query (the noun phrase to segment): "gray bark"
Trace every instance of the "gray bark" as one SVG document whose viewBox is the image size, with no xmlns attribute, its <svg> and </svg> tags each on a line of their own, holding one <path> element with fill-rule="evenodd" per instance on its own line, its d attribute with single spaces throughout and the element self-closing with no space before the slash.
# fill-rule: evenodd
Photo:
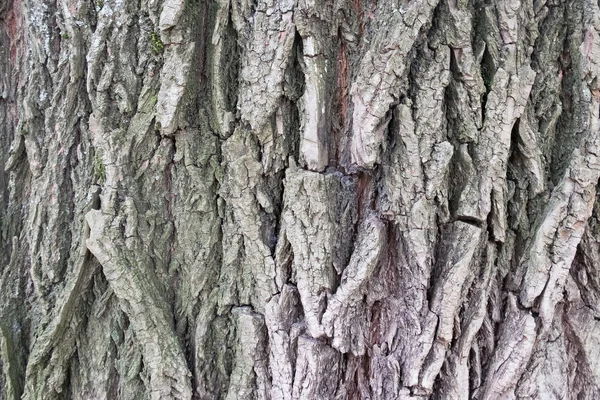
<svg viewBox="0 0 600 400">
<path fill-rule="evenodd" d="M 416 0 L 393 2 L 370 0 L 3 0 L 0 7 L 0 399 L 422 399 L 600 399 L 600 205 L 596 191 L 600 174 L 600 7 L 590 0 Z"/>
</svg>

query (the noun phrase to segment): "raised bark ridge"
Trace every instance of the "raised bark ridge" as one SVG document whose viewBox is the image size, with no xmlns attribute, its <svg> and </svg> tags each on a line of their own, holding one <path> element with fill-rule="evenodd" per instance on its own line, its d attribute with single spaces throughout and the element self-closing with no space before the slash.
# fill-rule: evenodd
<svg viewBox="0 0 600 400">
<path fill-rule="evenodd" d="M 0 166 L 0 399 L 593 399 L 600 394 L 600 211 L 597 189 L 600 172 L 600 8 L 590 0 L 417 0 L 394 2 L 358 0 L 214 0 L 8 0 L 0 5 Z"/>
</svg>

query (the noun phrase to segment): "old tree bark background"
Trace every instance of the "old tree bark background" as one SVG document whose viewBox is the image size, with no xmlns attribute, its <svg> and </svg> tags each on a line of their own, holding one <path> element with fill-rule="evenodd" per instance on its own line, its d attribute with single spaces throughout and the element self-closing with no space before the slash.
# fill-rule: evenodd
<svg viewBox="0 0 600 400">
<path fill-rule="evenodd" d="M 600 9 L 591 0 L 330 0 L 5 0 L 0 3 L 0 206 L 0 335 L 0 399 L 600 399 L 600 208 L 596 191 L 600 170 Z"/>
</svg>

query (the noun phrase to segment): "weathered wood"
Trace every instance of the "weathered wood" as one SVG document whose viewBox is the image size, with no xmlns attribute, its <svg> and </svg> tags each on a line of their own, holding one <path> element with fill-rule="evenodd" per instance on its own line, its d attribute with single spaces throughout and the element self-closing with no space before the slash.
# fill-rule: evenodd
<svg viewBox="0 0 600 400">
<path fill-rule="evenodd" d="M 590 0 L 417 0 L 394 2 L 366 0 L 4 0 L 0 12 L 0 399 L 282 399 L 600 399 L 600 207 L 596 190 L 600 176 L 600 7 Z"/>
</svg>

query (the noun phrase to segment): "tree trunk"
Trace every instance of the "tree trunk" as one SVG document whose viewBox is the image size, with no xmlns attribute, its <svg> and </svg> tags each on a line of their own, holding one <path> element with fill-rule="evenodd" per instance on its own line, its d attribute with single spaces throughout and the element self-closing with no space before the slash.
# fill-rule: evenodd
<svg viewBox="0 0 600 400">
<path fill-rule="evenodd" d="M 590 0 L 330 0 L 4 0 L 0 4 L 0 214 L 0 380 L 2 400 L 28 399 L 600 399 L 600 209 L 596 192 L 600 170 L 600 8 Z"/>
</svg>

